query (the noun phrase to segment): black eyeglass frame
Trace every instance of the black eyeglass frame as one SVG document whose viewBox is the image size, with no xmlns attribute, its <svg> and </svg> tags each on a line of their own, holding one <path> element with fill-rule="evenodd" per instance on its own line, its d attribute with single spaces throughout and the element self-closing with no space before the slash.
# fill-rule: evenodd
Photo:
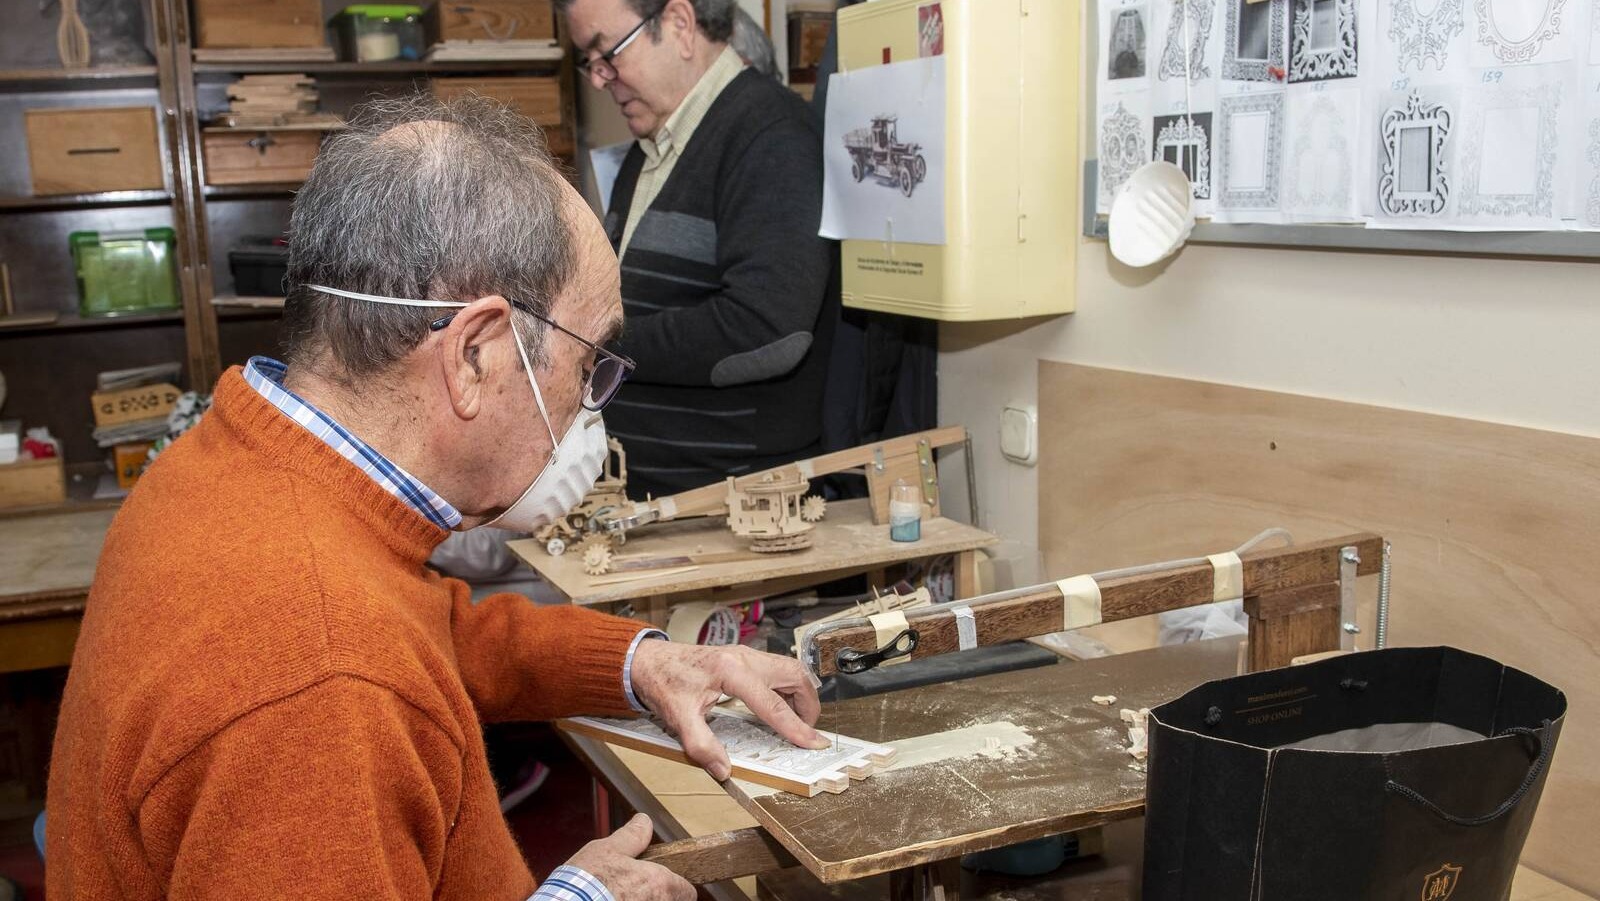
<svg viewBox="0 0 1600 901">
<path fill-rule="evenodd" d="M 575 62 L 575 67 L 583 77 L 588 77 L 594 74 L 593 65 L 603 64 L 608 67 L 612 74 L 608 77 L 602 73 L 598 73 L 607 83 L 619 76 L 612 60 L 629 46 L 650 23 L 661 15 L 661 10 L 646 17 L 627 34 L 610 48 L 592 59 L 587 57 Z"/>
<path fill-rule="evenodd" d="M 625 355 L 608 349 L 562 326 L 548 317 L 540 314 L 524 302 L 507 298 L 508 305 L 583 344 L 596 354 L 615 362 L 620 368 L 620 373 L 605 390 L 605 394 L 597 400 L 593 398 L 595 379 L 601 368 L 598 360 L 588 374 L 583 407 L 591 412 L 599 412 L 610 403 L 636 367 L 635 361 Z M 457 314 L 453 312 L 430 322 L 430 331 L 438 331 L 447 327 Z"/>
</svg>

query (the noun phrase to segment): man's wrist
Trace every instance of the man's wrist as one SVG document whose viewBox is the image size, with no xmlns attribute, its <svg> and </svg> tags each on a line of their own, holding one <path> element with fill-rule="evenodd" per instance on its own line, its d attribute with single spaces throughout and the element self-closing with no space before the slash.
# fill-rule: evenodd
<svg viewBox="0 0 1600 901">
<path fill-rule="evenodd" d="M 631 642 L 624 661 L 622 678 L 625 696 L 630 707 L 638 713 L 651 713 L 649 709 L 636 691 L 633 679 L 635 657 L 641 643 L 648 639 L 669 640 L 668 635 L 659 629 L 646 628 L 640 630 Z"/>
</svg>

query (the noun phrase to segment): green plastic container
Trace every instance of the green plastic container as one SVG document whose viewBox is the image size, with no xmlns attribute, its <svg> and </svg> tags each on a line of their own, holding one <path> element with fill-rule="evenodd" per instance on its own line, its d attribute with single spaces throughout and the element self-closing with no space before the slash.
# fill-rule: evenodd
<svg viewBox="0 0 1600 901">
<path fill-rule="evenodd" d="M 401 4 L 354 4 L 346 7 L 330 21 L 343 61 L 376 62 L 395 60 L 419 61 L 426 51 L 422 6 Z"/>
<path fill-rule="evenodd" d="M 71 232 L 69 239 L 80 295 L 80 314 L 86 317 L 103 317 L 175 309 L 181 304 L 175 266 L 175 231 L 167 226 L 136 231 L 106 232 L 87 231 Z"/>
</svg>

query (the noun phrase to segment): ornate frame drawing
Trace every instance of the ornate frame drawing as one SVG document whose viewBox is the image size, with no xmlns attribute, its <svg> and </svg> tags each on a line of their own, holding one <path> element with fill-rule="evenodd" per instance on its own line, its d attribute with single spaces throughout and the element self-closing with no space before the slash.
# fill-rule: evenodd
<svg viewBox="0 0 1600 901">
<path fill-rule="evenodd" d="M 1145 137 L 1139 118 L 1131 112 L 1119 101 L 1116 108 L 1103 121 L 1101 127 L 1099 167 L 1104 198 L 1108 204 L 1124 181 L 1140 166 L 1149 159 Z"/>
<path fill-rule="evenodd" d="M 1589 140 L 1587 148 L 1586 158 L 1591 168 L 1591 179 L 1589 185 L 1585 218 L 1588 225 L 1600 228 L 1600 117 L 1590 121 L 1588 130 Z"/>
<path fill-rule="evenodd" d="M 1431 59 L 1441 72 L 1446 64 L 1448 45 L 1453 38 L 1464 30 L 1464 15 L 1463 0 L 1440 0 L 1432 13 L 1424 16 L 1417 12 L 1417 0 L 1391 0 L 1391 19 L 1388 33 L 1394 45 L 1397 69 L 1403 73 L 1409 63 L 1415 62 L 1419 73 L 1423 70 L 1427 61 Z"/>
<path fill-rule="evenodd" d="M 1195 81 L 1211 78 L 1211 72 L 1205 60 L 1205 51 L 1208 44 L 1214 17 L 1216 0 L 1172 0 L 1173 14 L 1169 21 L 1165 45 L 1157 73 L 1159 79 L 1183 78 L 1190 74 Z M 1186 70 L 1183 46 L 1184 22 L 1186 16 L 1189 21 L 1188 69 Z"/>
<path fill-rule="evenodd" d="M 1286 10 L 1289 0 L 1266 0 L 1270 4 L 1269 19 L 1268 56 L 1264 59 L 1240 58 L 1238 54 L 1241 6 L 1251 0 L 1224 0 L 1228 3 L 1221 78 L 1232 80 L 1274 82 L 1280 80 L 1270 70 L 1284 68 L 1286 60 L 1285 36 Z"/>
<path fill-rule="evenodd" d="M 1335 3 L 1338 35 L 1331 48 L 1323 50 L 1316 49 L 1312 43 L 1312 29 L 1315 0 L 1294 0 L 1294 10 L 1288 80 L 1292 82 L 1315 81 L 1356 76 L 1358 64 L 1357 41 L 1358 8 L 1356 0 L 1330 0 Z"/>
<path fill-rule="evenodd" d="M 1145 26 L 1150 8 L 1142 4 L 1115 9 L 1112 15 L 1107 41 L 1106 62 L 1108 80 L 1120 80 L 1145 77 L 1148 73 L 1150 29 Z M 1119 73 L 1118 66 L 1122 53 L 1131 53 L 1137 68 Z"/>
<path fill-rule="evenodd" d="M 1391 217 L 1431 217 L 1441 215 L 1448 206 L 1451 190 L 1450 176 L 1445 161 L 1445 152 L 1453 118 L 1451 111 L 1442 104 L 1425 100 L 1416 91 L 1407 96 L 1405 105 L 1388 108 L 1381 119 L 1381 137 L 1384 156 L 1378 188 L 1379 209 Z M 1430 153 L 1429 190 L 1424 192 L 1406 192 L 1401 190 L 1401 133 L 1403 129 L 1428 128 Z"/>
<path fill-rule="evenodd" d="M 1461 191 L 1457 211 L 1463 215 L 1550 217 L 1554 214 L 1554 184 L 1559 138 L 1559 110 L 1562 99 L 1562 86 L 1558 81 L 1520 89 L 1502 89 L 1483 94 L 1482 99 L 1470 106 L 1465 125 L 1462 164 Z M 1477 190 L 1483 166 L 1482 151 L 1485 111 L 1522 108 L 1537 108 L 1539 121 L 1536 148 L 1536 185 L 1533 194 L 1484 194 Z"/>
<path fill-rule="evenodd" d="M 1281 197 L 1282 142 L 1285 95 L 1281 92 L 1248 94 L 1221 98 L 1218 113 L 1219 157 L 1222 171 L 1222 185 L 1216 193 L 1218 208 L 1226 210 L 1245 210 L 1278 209 Z M 1269 118 L 1267 129 L 1267 146 L 1262 149 L 1266 164 L 1266 184 L 1258 190 L 1234 190 L 1227 182 L 1227 164 L 1233 151 L 1233 118 L 1242 114 L 1266 114 Z"/>
<path fill-rule="evenodd" d="M 1210 145 L 1211 117 L 1210 113 L 1196 113 L 1192 115 L 1180 115 L 1172 117 L 1158 117 L 1155 122 L 1154 160 L 1166 160 L 1166 149 L 1174 146 L 1178 151 L 1177 165 L 1183 169 L 1183 157 L 1185 148 L 1193 148 L 1194 164 L 1191 176 L 1193 198 L 1204 200 L 1212 197 L 1212 182 Z"/>
<path fill-rule="evenodd" d="M 1477 42 L 1489 46 L 1498 60 L 1504 64 L 1532 63 L 1547 43 L 1560 35 L 1563 22 L 1563 10 L 1566 0 L 1537 0 L 1545 5 L 1540 24 L 1528 36 L 1514 41 L 1501 34 L 1494 22 L 1494 10 L 1495 0 L 1473 0 L 1477 21 Z M 1532 2 L 1536 0 L 1512 0 L 1521 3 Z"/>
<path fill-rule="evenodd" d="M 1305 124 L 1296 123 L 1296 139 L 1290 155 L 1292 163 L 1288 178 L 1286 206 L 1289 212 L 1349 215 L 1354 159 L 1348 130 L 1350 125 L 1328 93 L 1314 95 Z M 1318 190 L 1304 196 L 1298 192 L 1300 174 L 1308 164 L 1304 159 L 1317 148 L 1313 147 L 1314 122 L 1328 121 L 1328 132 L 1332 137 L 1331 149 L 1341 157 L 1342 163 L 1332 188 L 1325 192 Z"/>
</svg>

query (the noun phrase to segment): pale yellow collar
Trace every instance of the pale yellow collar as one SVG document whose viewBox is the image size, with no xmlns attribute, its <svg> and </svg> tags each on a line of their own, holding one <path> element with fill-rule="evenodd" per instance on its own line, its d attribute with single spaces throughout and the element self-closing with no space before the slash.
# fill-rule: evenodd
<svg viewBox="0 0 1600 901">
<path fill-rule="evenodd" d="M 745 63 L 731 47 L 725 48 L 653 137 L 638 140 L 648 162 L 654 165 L 668 155 L 681 151 L 718 96 L 743 70 Z"/>
</svg>

